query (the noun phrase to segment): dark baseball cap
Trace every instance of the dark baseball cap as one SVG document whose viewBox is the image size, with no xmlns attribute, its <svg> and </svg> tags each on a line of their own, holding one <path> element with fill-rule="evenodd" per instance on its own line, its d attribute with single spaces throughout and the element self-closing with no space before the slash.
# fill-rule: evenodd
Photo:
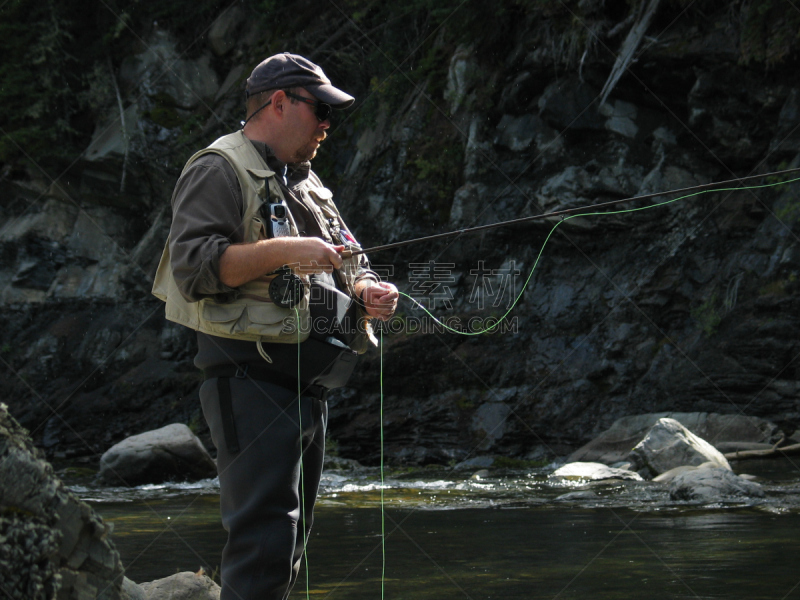
<svg viewBox="0 0 800 600">
<path fill-rule="evenodd" d="M 349 107 L 354 101 L 353 97 L 333 86 L 321 68 L 302 56 L 291 54 L 287 52 L 267 58 L 254 68 L 246 83 L 246 96 L 269 90 L 296 87 L 302 87 L 306 89 L 316 98 L 338 109 Z"/>
</svg>

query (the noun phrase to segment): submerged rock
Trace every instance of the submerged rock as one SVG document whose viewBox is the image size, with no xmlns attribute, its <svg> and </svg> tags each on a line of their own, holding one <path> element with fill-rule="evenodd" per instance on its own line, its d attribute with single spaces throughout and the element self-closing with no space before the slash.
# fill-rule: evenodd
<svg viewBox="0 0 800 600">
<path fill-rule="evenodd" d="M 182 481 L 203 479 L 216 476 L 216 465 L 198 438 L 183 424 L 172 424 L 159 429 L 132 436 L 113 446 L 101 456 L 99 477 L 103 481 L 110 484 L 132 486 L 148 483 L 159 483 L 170 480 Z"/>
<path fill-rule="evenodd" d="M 600 463 L 578 462 L 565 464 L 550 475 L 554 478 L 599 480 L 616 479 L 642 481 L 642 477 L 637 473 L 628 470 L 609 467 Z"/>
<path fill-rule="evenodd" d="M 147 600 L 220 600 L 221 587 L 201 572 L 196 573 L 188 572 L 182 572 L 165 578 L 146 583 L 142 583 L 141 586 L 147 594 Z"/>
<path fill-rule="evenodd" d="M 675 477 L 670 485 L 669 492 L 672 500 L 691 500 L 714 501 L 731 497 L 764 497 L 764 491 L 760 485 L 736 475 L 729 470 L 722 468 L 694 468 L 679 474 Z"/>
<path fill-rule="evenodd" d="M 663 418 L 658 420 L 642 441 L 634 447 L 629 457 L 634 470 L 643 471 L 651 476 L 657 476 L 674 468 L 686 465 L 695 466 L 711 461 L 715 466 L 731 471 L 730 466 L 724 456 L 706 441 L 694 434 L 674 419 Z"/>
<path fill-rule="evenodd" d="M 671 482 L 679 475 L 686 472 L 704 468 L 714 468 L 714 463 L 708 462 L 695 467 L 695 466 L 684 465 L 673 468 L 652 478 L 652 482 L 667 484 Z"/>
<path fill-rule="evenodd" d="M 564 494 L 559 496 L 554 499 L 556 501 L 565 502 L 574 501 L 589 500 L 593 500 L 599 498 L 599 497 L 595 492 L 591 491 L 578 491 Z"/>
</svg>

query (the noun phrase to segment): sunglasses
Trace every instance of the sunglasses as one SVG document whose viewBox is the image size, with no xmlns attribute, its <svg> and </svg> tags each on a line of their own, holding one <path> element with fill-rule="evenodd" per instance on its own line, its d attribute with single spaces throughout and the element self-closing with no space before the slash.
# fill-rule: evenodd
<svg viewBox="0 0 800 600">
<path fill-rule="evenodd" d="M 327 120 L 332 116 L 332 106 L 326 103 L 317 100 L 313 100 L 293 93 L 283 89 L 285 95 L 296 100 L 304 102 L 313 106 L 314 108 L 314 113 L 319 122 Z"/>
</svg>

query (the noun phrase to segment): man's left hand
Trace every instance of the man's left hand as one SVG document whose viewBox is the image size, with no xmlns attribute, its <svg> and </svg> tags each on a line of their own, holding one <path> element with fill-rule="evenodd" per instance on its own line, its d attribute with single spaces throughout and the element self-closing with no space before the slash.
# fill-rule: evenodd
<svg viewBox="0 0 800 600">
<path fill-rule="evenodd" d="M 360 295 L 367 313 L 370 317 L 385 321 L 392 317 L 396 309 L 399 296 L 397 289 L 394 285 L 387 282 L 372 282 L 360 290 Z"/>
</svg>

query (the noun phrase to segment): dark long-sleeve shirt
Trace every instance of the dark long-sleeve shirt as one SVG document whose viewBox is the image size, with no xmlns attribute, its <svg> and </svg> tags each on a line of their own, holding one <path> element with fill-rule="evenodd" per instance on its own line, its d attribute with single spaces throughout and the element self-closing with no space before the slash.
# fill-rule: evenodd
<svg viewBox="0 0 800 600">
<path fill-rule="evenodd" d="M 244 202 L 241 187 L 233 169 L 223 156 L 211 153 L 198 158 L 183 174 L 176 185 L 172 200 L 173 218 L 170 234 L 170 253 L 173 272 L 180 292 L 190 302 L 210 297 L 219 303 L 234 299 L 238 290 L 225 285 L 219 278 L 220 257 L 230 245 L 244 242 L 243 218 Z M 273 156 L 269 148 L 263 143 L 251 141 L 271 169 L 276 172 L 288 206 L 297 225 L 300 235 L 318 237 L 331 242 L 328 232 L 321 227 L 315 214 L 309 207 L 314 202 L 305 190 L 305 185 L 310 173 L 310 162 L 287 166 Z M 262 362 L 254 342 L 229 339 L 198 333 L 199 351 L 194 363 L 201 369 L 227 363 Z M 281 355 L 296 353 L 289 344 L 264 344 L 265 349 L 279 364 Z M 365 259 L 362 264 L 364 277 L 374 278 Z"/>
</svg>

